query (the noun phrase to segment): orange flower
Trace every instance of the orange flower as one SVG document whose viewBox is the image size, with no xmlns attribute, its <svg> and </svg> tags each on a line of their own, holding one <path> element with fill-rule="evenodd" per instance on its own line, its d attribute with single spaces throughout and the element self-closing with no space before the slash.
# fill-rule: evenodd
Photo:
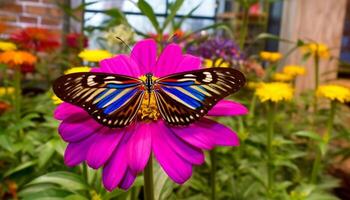
<svg viewBox="0 0 350 200">
<path fill-rule="evenodd" d="M 182 38 L 185 34 L 185 32 L 180 29 L 178 29 L 174 32 L 174 36 L 176 36 L 178 38 Z"/>
<path fill-rule="evenodd" d="M 0 22 L 0 33 L 3 33 L 6 29 L 6 25 L 5 24 Z"/>
<path fill-rule="evenodd" d="M 0 115 L 1 115 L 5 112 L 11 108 L 10 104 L 7 103 L 3 101 L 0 101 Z"/>
<path fill-rule="evenodd" d="M 15 68 L 19 67 L 20 69 L 23 73 L 28 72 L 32 72 L 34 69 L 34 64 L 36 63 L 37 59 L 34 55 L 28 52 L 24 51 L 5 51 L 7 52 L 0 53 L 0 63 L 6 64 L 10 66 L 8 67 Z"/>
<path fill-rule="evenodd" d="M 27 28 L 15 33 L 11 34 L 11 39 L 18 44 L 24 48 L 42 52 L 54 50 L 55 48 L 59 47 L 59 43 L 58 40 L 57 35 L 56 35 L 45 29 L 40 28 L 36 28 L 30 27 L 32 28 Z"/>
</svg>

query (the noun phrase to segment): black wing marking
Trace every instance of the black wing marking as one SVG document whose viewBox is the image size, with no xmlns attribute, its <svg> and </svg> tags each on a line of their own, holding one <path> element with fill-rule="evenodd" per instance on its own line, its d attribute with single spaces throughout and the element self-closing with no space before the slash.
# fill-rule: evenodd
<svg viewBox="0 0 350 200">
<path fill-rule="evenodd" d="M 245 82 L 245 77 L 240 71 L 230 68 L 211 68 L 209 69 L 205 69 L 174 74 L 159 79 L 155 81 L 155 94 L 157 105 L 163 119 L 172 125 L 187 125 L 199 119 L 208 113 L 208 112 L 217 102 L 230 94 L 234 93 L 244 86 Z"/>
<path fill-rule="evenodd" d="M 86 111 L 97 121 L 102 124 L 111 128 L 121 128 L 130 124 L 135 117 L 142 103 L 144 93 L 143 84 L 141 80 L 135 78 L 122 75 L 88 72 L 83 72 L 81 73 L 77 73 L 65 75 L 60 77 L 54 82 L 53 89 L 55 94 L 61 99 L 66 102 L 73 104 L 82 108 Z"/>
</svg>

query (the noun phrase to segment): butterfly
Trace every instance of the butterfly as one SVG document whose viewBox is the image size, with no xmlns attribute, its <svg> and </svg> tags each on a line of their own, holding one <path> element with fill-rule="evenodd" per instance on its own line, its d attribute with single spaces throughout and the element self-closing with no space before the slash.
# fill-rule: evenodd
<svg viewBox="0 0 350 200">
<path fill-rule="evenodd" d="M 53 87 L 54 93 L 62 100 L 82 108 L 99 123 L 110 128 L 122 128 L 127 126 L 137 118 L 137 113 L 141 106 L 144 99 L 148 96 L 154 95 L 158 111 L 163 119 L 170 125 L 179 126 L 186 126 L 198 120 L 205 115 L 217 102 L 230 94 L 234 93 L 244 86 L 245 82 L 245 76 L 239 71 L 232 68 L 209 68 L 172 74 L 156 79 L 151 73 L 145 74 L 145 80 L 123 75 L 95 72 L 84 72 L 65 75 L 60 77 L 54 82 Z"/>
</svg>

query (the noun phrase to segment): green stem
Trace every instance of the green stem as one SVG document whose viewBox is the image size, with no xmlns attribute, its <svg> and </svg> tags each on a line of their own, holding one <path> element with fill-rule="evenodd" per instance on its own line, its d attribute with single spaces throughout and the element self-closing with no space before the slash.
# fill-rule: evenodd
<svg viewBox="0 0 350 200">
<path fill-rule="evenodd" d="M 273 144 L 274 132 L 275 114 L 275 110 L 276 106 L 273 102 L 269 102 L 268 107 L 267 114 L 268 112 L 268 120 L 267 140 L 267 172 L 268 176 L 267 189 L 267 195 L 269 199 L 270 199 L 272 191 L 273 191 L 274 187 L 274 179 L 273 154 Z"/>
<path fill-rule="evenodd" d="M 320 166 L 321 164 L 322 154 L 319 148 L 317 148 L 317 152 L 313 165 L 311 175 L 311 183 L 314 183 L 314 185 L 317 181 L 317 176 L 319 172 Z"/>
<path fill-rule="evenodd" d="M 337 102 L 335 101 L 331 101 L 331 105 L 329 117 L 327 123 L 327 129 L 325 135 L 323 136 L 323 140 L 325 147 L 324 147 L 326 150 L 331 138 L 332 128 L 333 130 L 334 121 L 336 110 L 336 106 Z M 323 152 L 322 153 L 319 147 L 317 153 L 313 166 L 311 176 L 311 182 L 315 184 L 317 181 L 317 177 L 319 173 L 321 166 L 321 162 L 323 158 L 323 155 L 325 155 L 327 151 Z"/>
<path fill-rule="evenodd" d="M 216 159 L 216 154 L 215 149 L 214 149 L 210 151 L 210 158 L 211 166 L 210 177 L 211 193 L 211 200 L 215 200 L 216 198 L 216 170 L 217 166 Z"/>
<path fill-rule="evenodd" d="M 4 96 L 7 98 L 8 96 L 8 77 L 7 70 L 7 66 L 3 64 L 0 64 L 0 67 L 2 67 L 3 77 L 2 76 L 3 80 L 3 85 L 5 92 Z"/>
<path fill-rule="evenodd" d="M 137 200 L 138 198 L 138 187 L 137 189 L 135 185 L 134 187 L 131 188 L 130 200 Z"/>
<path fill-rule="evenodd" d="M 255 108 L 256 104 L 257 96 L 254 94 L 251 100 L 250 106 L 249 109 L 248 119 L 252 119 L 254 116 L 255 112 Z"/>
<path fill-rule="evenodd" d="M 17 123 L 21 118 L 21 98 L 22 100 L 21 94 L 22 96 L 21 87 L 21 72 L 19 68 L 14 70 L 15 71 L 14 78 L 14 83 L 13 83 L 15 91 L 14 92 L 14 99 L 15 115 Z"/>
<path fill-rule="evenodd" d="M 144 199 L 147 200 L 154 200 L 154 191 L 153 174 L 153 167 L 152 156 L 150 156 L 149 160 L 146 167 L 144 171 Z"/>
<path fill-rule="evenodd" d="M 319 56 L 317 52 L 314 55 L 314 63 L 315 67 L 314 65 L 315 81 L 314 96 L 313 109 L 314 113 L 314 117 L 316 117 L 316 116 L 318 109 L 318 99 L 316 93 L 317 90 L 319 85 Z M 314 125 L 316 121 L 316 119 L 315 118 L 314 120 Z"/>
<path fill-rule="evenodd" d="M 325 137 L 324 137 L 326 141 L 326 144 L 328 144 L 330 140 L 331 136 L 334 123 L 335 114 L 336 112 L 337 102 L 335 101 L 331 101 L 330 115 L 329 116 L 327 124 L 327 131 Z"/>
<path fill-rule="evenodd" d="M 83 177 L 87 184 L 88 184 L 89 180 L 88 182 L 88 174 L 87 167 L 86 163 L 82 165 L 82 169 L 83 167 L 82 172 Z"/>
<path fill-rule="evenodd" d="M 249 19 L 249 10 L 248 8 L 244 8 L 243 15 L 243 20 L 240 33 L 239 44 L 241 51 L 244 47 L 248 31 Z"/>
</svg>

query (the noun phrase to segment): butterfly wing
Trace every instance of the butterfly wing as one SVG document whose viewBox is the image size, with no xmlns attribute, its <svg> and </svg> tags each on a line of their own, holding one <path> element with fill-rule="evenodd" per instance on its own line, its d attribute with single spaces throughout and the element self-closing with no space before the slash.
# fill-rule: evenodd
<svg viewBox="0 0 350 200">
<path fill-rule="evenodd" d="M 143 84 L 141 80 L 127 76 L 102 73 L 86 72 L 81 73 L 75 73 L 62 76 L 55 81 L 53 87 L 54 93 L 61 99 L 66 102 L 73 104 L 82 108 L 86 111 L 97 121 L 102 124 L 111 128 L 119 128 L 124 127 L 130 124 L 136 115 L 138 110 L 141 105 L 144 93 Z"/>
<path fill-rule="evenodd" d="M 245 77 L 240 71 L 230 68 L 211 68 L 209 69 L 205 69 L 175 74 L 161 78 L 155 81 L 154 91 L 158 108 L 164 120 L 165 120 L 172 125 L 187 125 L 197 120 L 207 114 L 210 109 L 220 100 L 232 93 L 237 92 L 245 83 Z"/>
</svg>

